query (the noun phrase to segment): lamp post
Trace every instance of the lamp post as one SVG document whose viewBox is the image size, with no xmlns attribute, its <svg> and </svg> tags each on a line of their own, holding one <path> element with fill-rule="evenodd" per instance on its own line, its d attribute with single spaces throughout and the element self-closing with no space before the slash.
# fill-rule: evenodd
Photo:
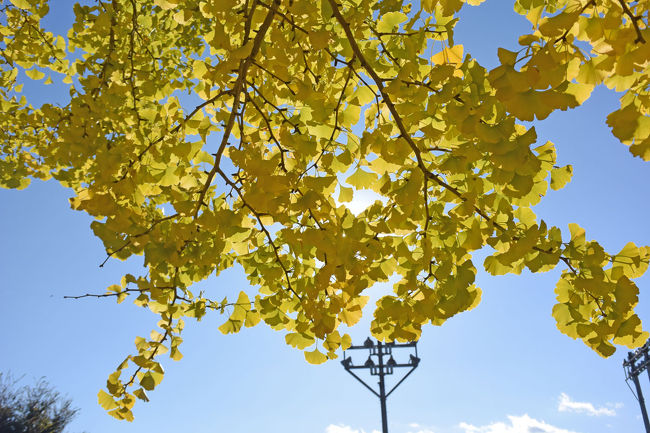
<svg viewBox="0 0 650 433">
<path fill-rule="evenodd" d="M 642 347 L 633 352 L 628 352 L 628 358 L 622 363 L 626 374 L 626 381 L 632 380 L 636 389 L 636 397 L 640 405 L 641 411 L 646 433 L 650 433 L 650 423 L 638 376 L 645 370 L 650 380 L 650 357 L 649 353 L 650 347 L 650 339 Z"/>
<path fill-rule="evenodd" d="M 352 358 L 348 357 L 344 350 L 344 358 L 341 362 L 347 372 L 357 379 L 364 386 L 380 399 L 382 422 L 382 433 L 388 433 L 386 399 L 415 369 L 419 365 L 420 359 L 417 355 L 417 347 L 416 342 L 404 343 L 389 343 L 375 342 L 368 337 L 362 345 L 352 345 L 346 350 L 368 350 L 369 354 L 367 360 L 361 365 L 353 365 Z M 386 393 L 385 375 L 392 375 L 395 368 L 410 368 L 410 370 Z M 369 385 L 352 370 L 369 369 L 372 376 L 379 376 L 379 393 Z M 394 358 L 392 353 L 394 349 L 400 349 L 403 348 L 413 348 L 415 352 L 409 355 L 409 361 L 406 363 L 398 363 Z"/>
</svg>

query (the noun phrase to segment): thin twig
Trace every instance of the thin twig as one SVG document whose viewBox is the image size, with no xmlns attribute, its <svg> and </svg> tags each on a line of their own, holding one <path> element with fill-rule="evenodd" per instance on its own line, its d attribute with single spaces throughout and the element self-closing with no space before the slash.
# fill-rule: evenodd
<svg viewBox="0 0 650 433">
<path fill-rule="evenodd" d="M 643 17 L 640 15 L 635 16 L 630 9 L 627 4 L 624 0 L 618 0 L 624 12 L 630 19 L 635 29 L 637 36 L 634 42 L 637 43 L 647 43 L 643 36 L 640 28 L 638 23 Z"/>
<path fill-rule="evenodd" d="M 293 289 L 288 269 L 286 268 L 279 255 L 279 248 L 276 246 L 270 233 L 262 221 L 262 214 L 258 213 L 244 198 L 244 194 L 238 186 L 228 178 L 228 176 L 218 167 L 217 172 L 228 185 L 237 192 L 244 207 L 248 208 L 253 214 L 257 220 L 262 231 L 265 235 L 274 252 L 277 262 L 284 272 L 288 290 L 294 294 L 302 302 L 302 297 Z"/>
</svg>

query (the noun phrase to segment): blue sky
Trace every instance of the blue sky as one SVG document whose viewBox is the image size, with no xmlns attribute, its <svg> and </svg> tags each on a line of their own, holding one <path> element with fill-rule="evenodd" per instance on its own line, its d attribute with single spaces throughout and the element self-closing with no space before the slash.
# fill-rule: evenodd
<svg viewBox="0 0 650 433">
<path fill-rule="evenodd" d="M 0 190 L 0 334 L 4 342 L 0 355 L 0 370 L 24 377 L 23 384 L 44 375 L 57 389 L 71 397 L 81 412 L 70 428 L 72 432 L 166 432 L 370 433 L 380 428 L 378 400 L 348 375 L 336 360 L 317 367 L 305 363 L 302 353 L 285 345 L 283 335 L 263 325 L 226 337 L 216 330 L 225 318 L 208 315 L 201 323 L 187 322 L 180 362 L 165 361 L 166 376 L 148 404 L 137 404 L 134 423 L 116 422 L 97 405 L 96 394 L 117 364 L 132 350 L 135 336 L 148 334 L 158 320 L 154 314 L 126 303 L 117 306 L 113 300 L 66 300 L 62 296 L 101 292 L 127 272 L 138 273 L 142 266 L 137 260 L 111 261 L 99 269 L 106 253 L 89 228 L 90 218 L 69 208 L 70 192 L 54 183 L 36 182 L 24 191 Z M 480 271 L 476 281 L 483 290 L 483 301 L 475 310 L 459 315 L 440 328 L 426 327 L 419 344 L 420 366 L 388 400 L 390 433 L 593 433 L 642 432 L 639 406 L 625 383 L 621 365 L 626 348 L 604 360 L 582 344 L 559 333 L 550 314 L 554 301 L 553 291 L 560 269 L 546 274 L 492 277 Z M 536 125 L 540 143 L 550 139 L 558 146 L 559 164 L 574 164 L 574 180 L 562 191 L 552 192 L 535 209 L 540 217 L 566 231 L 568 222 L 579 222 L 587 231 L 588 239 L 597 239 L 611 252 L 617 252 L 629 241 L 650 246 L 648 186 L 650 165 L 634 157 L 611 136 L 604 119 L 618 104 L 616 93 L 598 88 L 584 107 L 568 112 L 558 112 Z M 496 47 L 515 48 L 517 36 L 530 30 L 527 22 L 513 13 L 511 1 L 487 0 L 481 7 L 464 8 L 455 38 L 487 68 L 496 65 Z M 204 283 L 210 291 L 231 295 L 249 287 L 239 268 Z M 51 0 L 52 16 L 48 21 L 54 31 L 65 28 L 71 20 L 71 1 Z M 645 324 L 650 324 L 650 277 L 636 280 L 641 289 L 638 312 Z M 349 332 L 359 344 L 368 336 L 369 316 Z M 376 297 L 386 287 L 375 287 L 370 292 Z"/>
</svg>

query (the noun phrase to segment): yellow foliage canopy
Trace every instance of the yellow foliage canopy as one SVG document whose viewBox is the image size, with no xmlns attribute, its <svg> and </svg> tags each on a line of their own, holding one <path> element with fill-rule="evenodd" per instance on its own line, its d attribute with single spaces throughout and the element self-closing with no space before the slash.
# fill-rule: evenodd
<svg viewBox="0 0 650 433">
<path fill-rule="evenodd" d="M 616 343 L 635 348 L 647 337 L 635 312 L 638 290 L 633 281 L 647 270 L 650 250 L 630 243 L 618 254 L 607 253 L 575 223 L 566 234 L 538 219 L 531 209 L 550 188 L 559 189 L 571 180 L 572 166 L 556 167 L 554 145 L 536 143 L 536 132 L 517 123 L 581 105 L 599 83 L 623 93 L 621 107 L 606 118 L 614 133 L 636 156 L 650 160 L 648 0 L 517 0 L 514 9 L 532 22 L 532 33 L 520 36 L 520 50 L 499 49 L 500 66 L 488 72 L 452 40 L 456 14 L 465 4 L 478 5 L 478 0 L 422 0 L 419 11 L 401 0 L 112 0 L 89 6 L 75 5 L 76 21 L 65 38 L 43 30 L 39 21 L 49 12 L 47 0 L 13 0 L 2 8 L 0 54 L 0 185 L 10 188 L 25 188 L 31 178 L 53 178 L 74 191 L 72 207 L 96 217 L 91 228 L 104 244 L 109 259 L 143 255 L 147 276 L 128 275 L 106 292 L 121 302 L 132 295 L 135 303 L 160 315 L 159 332 L 136 340 L 136 350 L 110 376 L 98 402 L 115 417 L 132 420 L 132 406 L 160 383 L 164 372 L 157 356 L 167 352 L 178 361 L 184 319 L 203 317 L 209 310 L 229 314 L 220 330 L 227 334 L 261 322 L 286 333 L 287 344 L 305 350 L 307 362 L 322 363 L 351 341 L 337 330 L 340 324 L 355 325 L 367 300 L 364 289 L 398 274 L 393 294 L 378 300 L 372 324 L 372 335 L 383 340 L 415 340 L 426 323 L 437 324 L 480 303 L 472 253 L 488 245 L 495 251 L 483 264 L 490 274 L 541 272 L 563 266 L 553 314 L 561 331 L 584 342 L 604 357 L 613 354 Z M 243 292 L 235 302 L 213 300 L 191 291 L 192 285 L 237 263 L 241 265 L 258 292 L 252 300 Z M 70 100 L 33 107 L 21 92 L 24 80 L 59 80 L 69 88 Z M 340 203 L 354 199 L 354 190 L 370 189 L 384 197 L 356 216 Z"/>
</svg>

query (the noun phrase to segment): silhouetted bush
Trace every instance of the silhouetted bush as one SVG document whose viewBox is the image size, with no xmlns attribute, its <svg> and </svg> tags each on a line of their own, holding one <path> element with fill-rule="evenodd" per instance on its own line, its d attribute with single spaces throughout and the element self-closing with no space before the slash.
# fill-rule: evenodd
<svg viewBox="0 0 650 433">
<path fill-rule="evenodd" d="M 12 379 L 11 375 L 0 373 L 0 433 L 61 433 L 77 414 L 78 409 L 71 407 L 72 401 L 65 398 L 56 391 L 42 378 L 33 386 L 18 386 L 19 380 Z"/>
</svg>

